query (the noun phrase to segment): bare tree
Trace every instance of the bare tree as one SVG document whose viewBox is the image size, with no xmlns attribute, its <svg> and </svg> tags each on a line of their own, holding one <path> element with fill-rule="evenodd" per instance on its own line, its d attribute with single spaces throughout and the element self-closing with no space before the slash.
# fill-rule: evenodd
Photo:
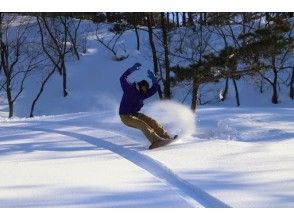
<svg viewBox="0 0 294 220">
<path fill-rule="evenodd" d="M 37 17 L 37 21 L 39 29 L 39 34 L 43 51 L 47 60 L 44 64 L 42 71 L 45 76 L 41 83 L 41 85 L 32 103 L 29 116 L 33 118 L 36 105 L 45 89 L 46 86 L 50 79 L 57 70 L 59 74 L 63 76 L 63 88 L 64 96 L 68 95 L 67 94 L 66 87 L 66 67 L 65 63 L 66 55 L 71 52 L 78 60 L 80 59 L 79 55 L 80 39 L 78 31 L 81 23 L 81 19 L 77 20 L 67 17 L 63 17 L 59 16 L 55 18 L 55 22 L 51 24 L 48 18 L 43 17 Z M 60 27 L 56 29 L 50 25 L 57 23 Z"/>
<path fill-rule="evenodd" d="M 194 18 L 193 20 L 194 13 L 190 12 L 188 12 L 188 24 L 189 26 L 193 26 L 194 24 Z"/>
<path fill-rule="evenodd" d="M 51 62 L 53 66 L 55 66 L 57 70 L 62 77 L 62 81 L 63 95 L 65 98 L 68 94 L 67 89 L 67 77 L 66 60 L 67 54 L 71 52 L 72 47 L 68 45 L 70 40 L 68 29 L 69 29 L 67 21 L 67 17 L 58 16 L 54 18 L 48 18 L 43 15 L 41 16 L 37 16 L 37 21 L 39 29 L 41 40 L 41 44 L 44 52 L 48 58 Z"/>
<path fill-rule="evenodd" d="M 79 44 L 80 39 L 78 33 L 82 19 L 79 19 L 77 22 L 75 19 L 71 18 L 68 18 L 64 19 L 60 19 L 68 35 L 68 43 L 71 44 L 67 46 L 70 46 L 78 60 L 80 59 L 79 53 L 79 49 L 80 45 Z"/>
<path fill-rule="evenodd" d="M 144 13 L 138 12 L 133 12 L 131 13 L 122 13 L 124 14 L 127 21 L 130 26 L 129 28 L 135 30 L 136 38 L 136 39 L 137 47 L 136 45 L 137 50 L 140 50 L 140 37 L 138 29 L 138 25 L 142 24 L 143 21 L 144 23 Z"/>
<path fill-rule="evenodd" d="M 34 117 L 34 113 L 36 105 L 44 90 L 49 80 L 53 75 L 55 73 L 56 67 L 55 65 L 52 70 L 51 69 L 45 78 L 41 83 L 41 86 L 36 96 L 33 101 L 30 109 L 30 113 L 29 117 Z"/>
<path fill-rule="evenodd" d="M 99 43 L 100 43 L 108 50 L 113 54 L 115 60 L 121 61 L 129 57 L 129 55 L 126 50 L 125 47 L 125 45 L 119 43 L 119 40 L 122 36 L 126 30 L 127 26 L 120 24 L 114 24 L 114 26 L 112 30 L 112 35 L 111 37 L 107 36 L 104 36 L 104 30 L 101 32 L 99 29 L 99 25 L 98 23 L 96 30 L 96 38 Z M 124 51 L 124 53 L 123 54 L 119 54 L 120 51 Z"/>
<path fill-rule="evenodd" d="M 16 15 L 9 14 L 7 17 L 5 13 L 0 13 L 0 47 L 1 65 L 0 74 L 2 73 L 4 77 L 4 81 L 1 87 L 5 90 L 9 111 L 9 118 L 13 117 L 14 111 L 14 105 L 15 101 L 19 98 L 22 93 L 24 89 L 24 85 L 25 81 L 31 72 L 36 69 L 41 61 L 39 58 L 40 53 L 29 40 L 30 38 L 30 31 L 32 27 L 31 22 L 31 18 L 26 17 L 20 20 L 18 20 Z"/>
<path fill-rule="evenodd" d="M 173 26 L 176 26 L 175 18 L 175 14 L 176 13 L 172 12 L 172 22 Z"/>
<path fill-rule="evenodd" d="M 179 12 L 176 12 L 176 17 L 177 27 L 179 28 L 180 27 L 179 16 Z"/>
<path fill-rule="evenodd" d="M 162 37 L 163 41 L 164 57 L 165 69 L 166 75 L 165 73 L 164 88 L 164 96 L 166 99 L 170 99 L 171 97 L 171 90 L 170 85 L 171 87 L 170 70 L 169 52 L 168 37 L 168 32 L 165 19 L 165 13 L 163 12 L 161 12 L 161 21 Z"/>
<path fill-rule="evenodd" d="M 155 74 L 156 75 L 158 76 L 159 75 L 158 60 L 155 44 L 153 38 L 153 31 L 151 21 L 152 17 L 152 13 L 148 13 L 147 16 L 147 23 L 148 29 L 149 41 L 151 49 L 153 62 L 153 70 Z M 160 99 L 164 98 L 163 97 L 161 88 L 160 86 L 158 92 Z"/>
<path fill-rule="evenodd" d="M 182 15 L 182 26 L 184 26 L 185 27 L 187 22 L 186 21 L 186 12 L 183 12 Z"/>
<path fill-rule="evenodd" d="M 137 45 L 137 49 L 139 52 L 140 48 L 140 38 L 138 29 L 137 25 L 134 25 L 135 33 L 136 33 Z"/>
</svg>

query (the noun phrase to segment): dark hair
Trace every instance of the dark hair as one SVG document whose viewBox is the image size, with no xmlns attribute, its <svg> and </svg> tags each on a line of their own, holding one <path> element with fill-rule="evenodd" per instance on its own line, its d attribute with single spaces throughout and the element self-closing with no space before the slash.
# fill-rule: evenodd
<svg viewBox="0 0 294 220">
<path fill-rule="evenodd" d="M 138 83 L 139 88 L 143 87 L 143 86 L 147 87 L 148 90 L 149 88 L 149 83 L 145 80 L 143 80 L 139 82 Z"/>
</svg>

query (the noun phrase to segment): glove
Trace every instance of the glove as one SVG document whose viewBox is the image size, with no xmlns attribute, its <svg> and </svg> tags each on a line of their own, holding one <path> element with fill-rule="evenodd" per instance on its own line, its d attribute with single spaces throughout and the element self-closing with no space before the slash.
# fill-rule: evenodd
<svg viewBox="0 0 294 220">
<path fill-rule="evenodd" d="M 151 79 L 152 83 L 157 83 L 158 79 L 157 78 L 152 71 L 148 70 L 147 73 L 148 73 L 148 77 Z"/>
<path fill-rule="evenodd" d="M 141 65 L 142 67 L 141 63 L 136 63 L 130 68 L 128 69 L 132 72 L 133 72 L 140 69 Z"/>
</svg>

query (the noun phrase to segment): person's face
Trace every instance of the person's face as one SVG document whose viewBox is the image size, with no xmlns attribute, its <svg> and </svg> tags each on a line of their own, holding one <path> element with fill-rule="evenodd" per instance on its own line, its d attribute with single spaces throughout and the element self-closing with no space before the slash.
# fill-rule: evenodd
<svg viewBox="0 0 294 220">
<path fill-rule="evenodd" d="M 144 93 L 142 94 L 146 94 L 148 90 L 149 89 L 145 86 L 142 86 L 141 89 L 141 91 Z"/>
</svg>

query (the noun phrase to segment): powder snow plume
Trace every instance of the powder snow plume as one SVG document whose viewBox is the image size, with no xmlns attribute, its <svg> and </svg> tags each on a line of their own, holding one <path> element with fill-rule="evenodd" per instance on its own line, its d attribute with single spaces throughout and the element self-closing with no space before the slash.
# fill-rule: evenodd
<svg viewBox="0 0 294 220">
<path fill-rule="evenodd" d="M 174 101 L 170 101 L 164 100 L 166 101 L 158 101 L 150 103 L 144 106 L 143 112 L 152 117 L 160 123 L 172 134 L 177 134 L 183 137 L 192 136 L 195 132 L 196 128 L 195 113 L 192 112 L 190 108 L 180 103 Z"/>
</svg>

